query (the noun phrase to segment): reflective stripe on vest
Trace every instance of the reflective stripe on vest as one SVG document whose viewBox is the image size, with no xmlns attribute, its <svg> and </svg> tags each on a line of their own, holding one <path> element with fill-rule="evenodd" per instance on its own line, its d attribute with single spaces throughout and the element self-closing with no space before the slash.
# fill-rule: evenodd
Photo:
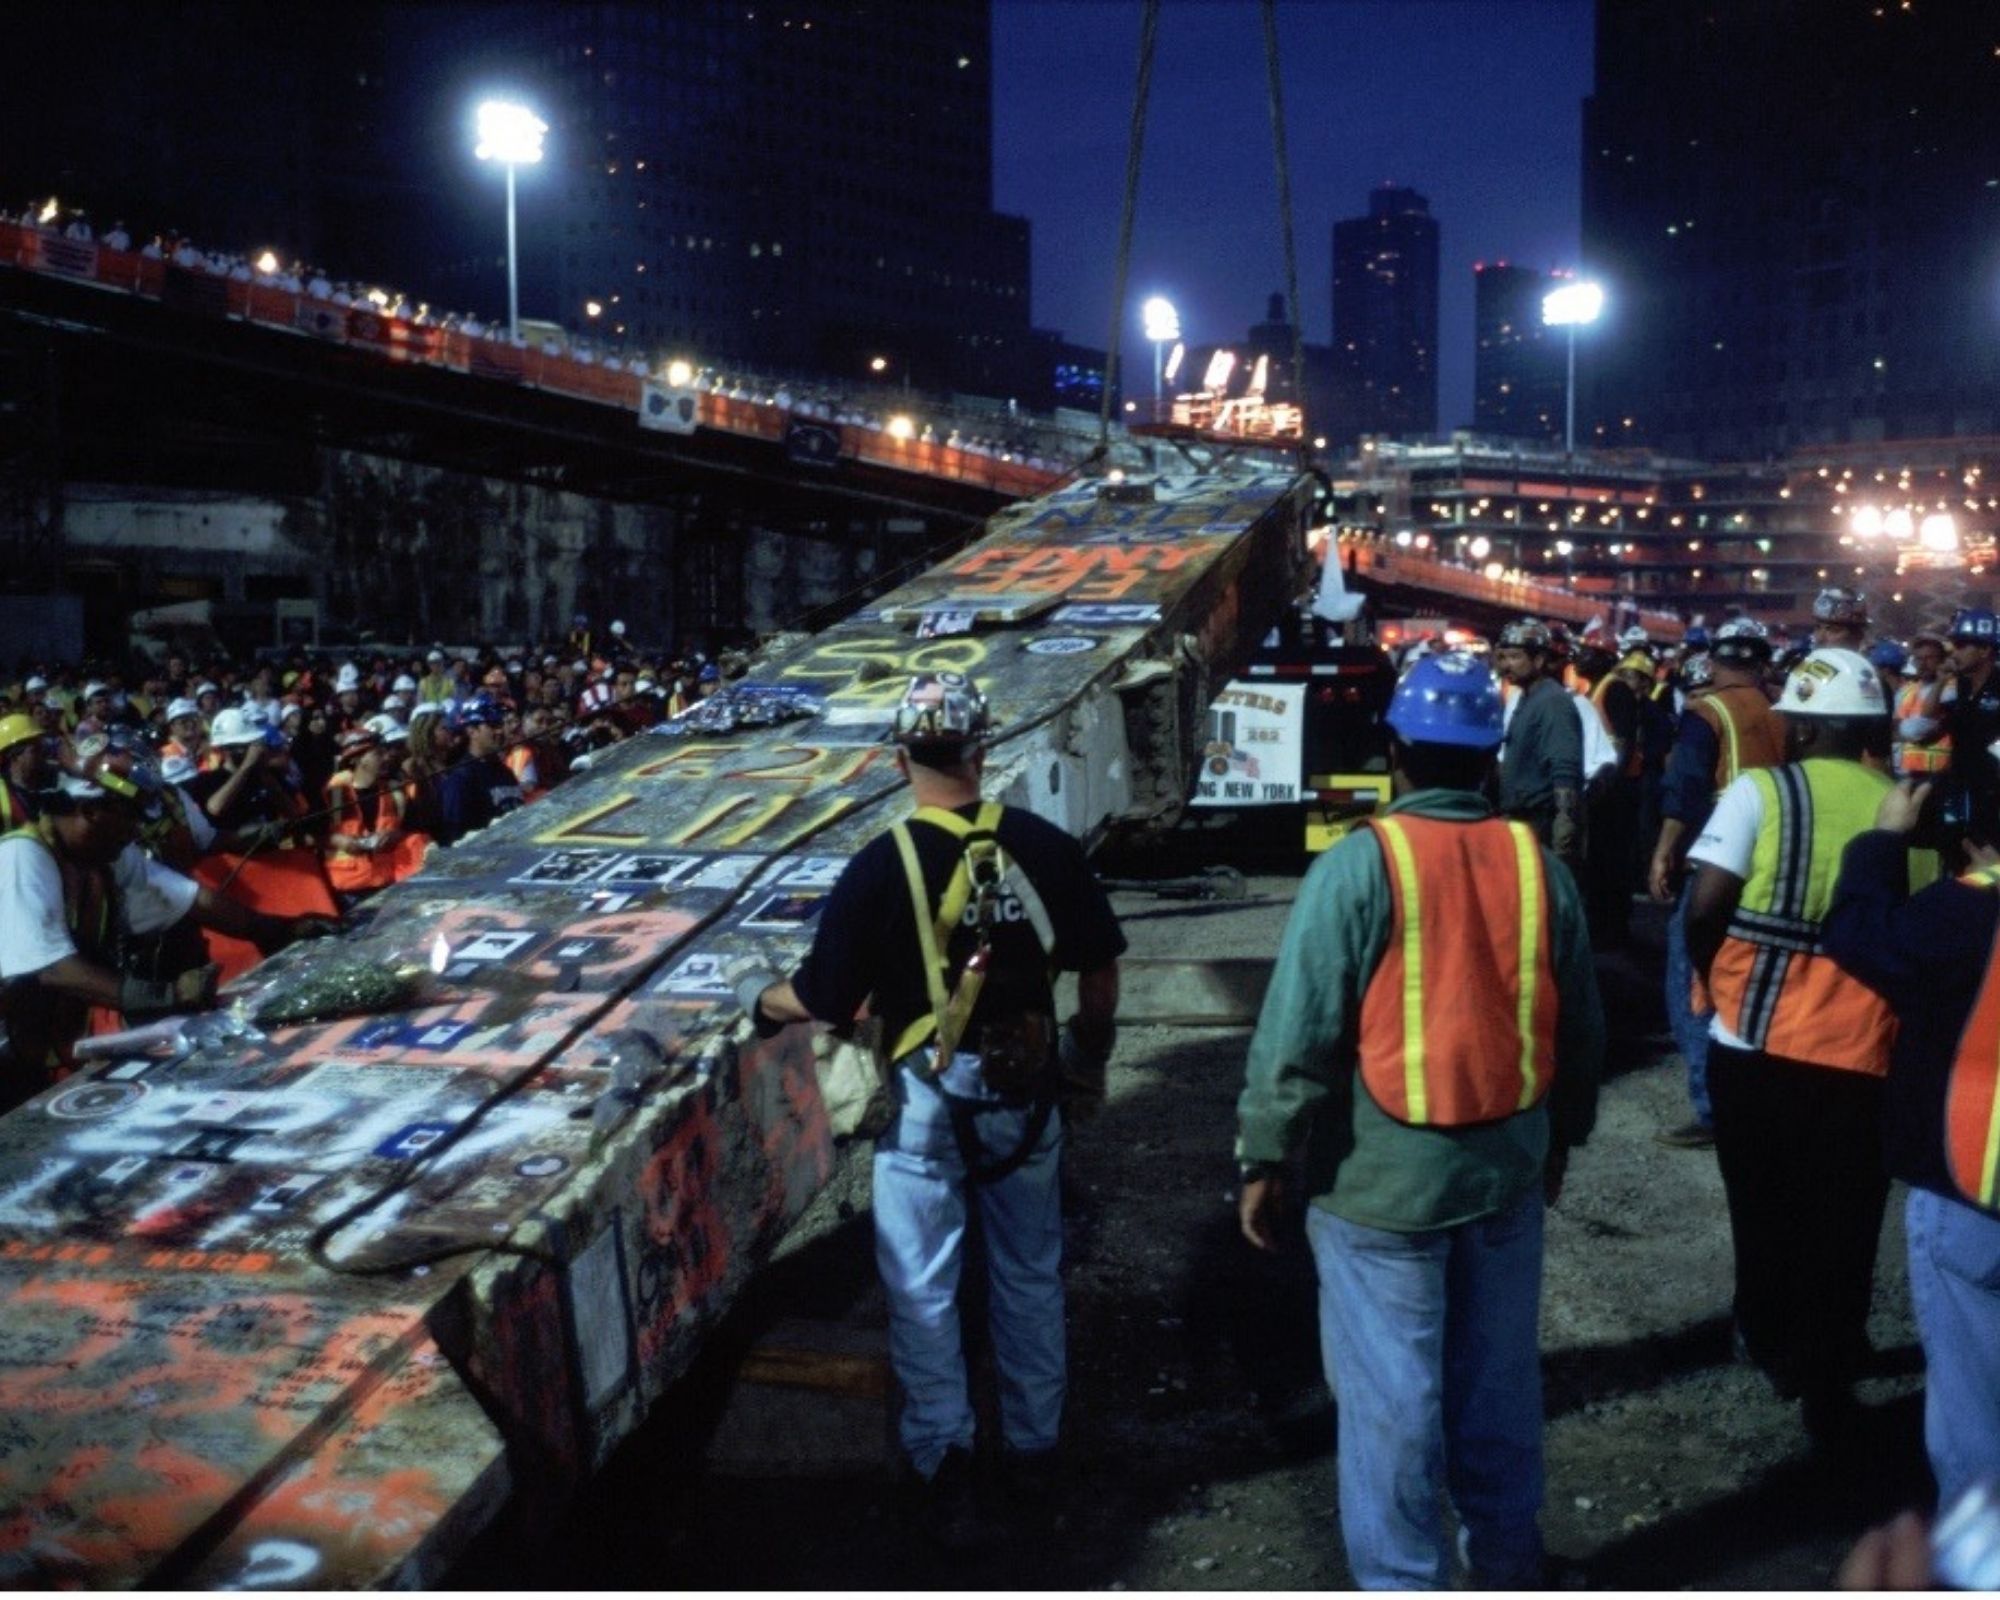
<svg viewBox="0 0 2000 1600">
<path fill-rule="evenodd" d="M 1990 1212 L 2000 1215 L 2000 939 L 1996 937 L 1980 987 L 1958 1044 L 1947 1085 L 1943 1129 L 1947 1170 L 1964 1199 Z M 1989 866 L 1964 875 L 1959 882 L 1988 891 L 2000 886 L 2000 866 Z"/>
<path fill-rule="evenodd" d="M 1871 827 L 1889 778 L 1857 762 L 1816 759 L 1776 768 L 1752 768 L 1746 775 L 1760 791 L 1762 816 L 1748 880 L 1709 973 L 1709 989 L 1723 1026 L 1753 1049 L 1804 1063 L 1880 1076 L 1886 1073 L 1895 1024 L 1886 1002 L 1835 964 L 1822 948 L 1821 929 L 1848 842 Z"/>
<path fill-rule="evenodd" d="M 1545 1097 L 1552 1079 L 1558 999 L 1552 969 L 1547 886 L 1539 847 L 1528 825 L 1491 819 L 1469 824 L 1398 815 L 1369 823 L 1383 853 L 1393 912 L 1385 951 L 1363 994 L 1359 1034 L 1360 1075 L 1365 1088 L 1387 1114 L 1407 1124 L 1451 1127 L 1496 1120 L 1529 1108 Z"/>
<path fill-rule="evenodd" d="M 1946 732 L 1929 743 L 1903 741 L 1899 743 L 1898 767 L 1901 772 L 1920 776 L 1944 771 L 1949 767 L 1952 740 Z M 1897 694 L 1896 715 L 1899 722 L 1907 718 L 1936 715 L 1939 708 L 1933 704 L 1927 710 L 1925 702 L 1940 686 L 1913 681 L 1903 685 Z"/>
</svg>

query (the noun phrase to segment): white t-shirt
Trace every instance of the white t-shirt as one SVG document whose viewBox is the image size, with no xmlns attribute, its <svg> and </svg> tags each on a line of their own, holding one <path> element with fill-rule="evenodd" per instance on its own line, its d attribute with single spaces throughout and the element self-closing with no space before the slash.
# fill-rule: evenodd
<svg viewBox="0 0 2000 1600">
<path fill-rule="evenodd" d="M 1606 728 L 1601 713 L 1588 696 L 1574 690 L 1568 690 L 1577 712 L 1582 732 L 1582 765 L 1585 782 L 1590 782 L 1602 772 L 1615 772 L 1617 765 L 1617 748 Z"/>
<path fill-rule="evenodd" d="M 66 919 L 60 870 L 50 851 L 35 839 L 0 839 L 0 980 L 31 975 L 77 952 Z M 156 933 L 175 924 L 191 910 L 200 887 L 192 880 L 162 865 L 135 846 L 128 846 L 113 864 L 112 877 L 127 930 L 136 935 Z"/>
<path fill-rule="evenodd" d="M 1688 860 L 1717 867 L 1747 882 L 1750 875 L 1756 844 L 1763 820 L 1763 790 L 1748 774 L 1739 775 L 1719 796 L 1702 833 L 1688 852 Z M 1747 1050 L 1753 1048 L 1725 1026 L 1718 1012 L 1709 1022 L 1710 1037 L 1730 1047 Z"/>
</svg>

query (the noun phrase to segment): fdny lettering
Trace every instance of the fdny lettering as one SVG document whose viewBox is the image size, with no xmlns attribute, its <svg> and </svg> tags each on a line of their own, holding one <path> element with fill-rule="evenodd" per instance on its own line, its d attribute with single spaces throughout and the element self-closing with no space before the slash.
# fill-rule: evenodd
<svg viewBox="0 0 2000 1600">
<path fill-rule="evenodd" d="M 994 903 L 993 918 L 997 921 L 1007 923 L 1019 923 L 1027 920 L 1027 912 L 1020 898 L 1010 891 L 1003 891 Z M 969 928 L 977 926 L 980 920 L 976 902 L 969 902 L 961 916 L 961 925 Z"/>
</svg>

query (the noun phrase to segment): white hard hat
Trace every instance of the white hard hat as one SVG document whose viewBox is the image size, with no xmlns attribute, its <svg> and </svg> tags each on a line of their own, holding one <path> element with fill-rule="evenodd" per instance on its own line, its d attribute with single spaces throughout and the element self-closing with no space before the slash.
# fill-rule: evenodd
<svg viewBox="0 0 2000 1600">
<path fill-rule="evenodd" d="M 1776 709 L 1783 714 L 1814 717 L 1881 717 L 1890 714 L 1884 685 L 1875 668 L 1860 653 L 1838 647 L 1813 650 L 1789 675 Z"/>
<path fill-rule="evenodd" d="M 109 692 L 106 684 L 101 681 L 94 680 L 87 683 L 82 693 L 82 699 L 87 700 Z"/>
<path fill-rule="evenodd" d="M 182 697 L 172 700 L 167 708 L 166 719 L 169 723 L 185 717 L 199 717 L 201 713 L 198 704 L 192 698 Z"/>
<path fill-rule="evenodd" d="M 385 712 L 366 719 L 362 726 L 385 743 L 406 741 L 408 737 L 408 729 L 394 717 Z"/>
<path fill-rule="evenodd" d="M 336 677 L 335 687 L 336 693 L 358 690 L 360 683 L 359 670 L 353 662 L 341 664 Z"/>
<path fill-rule="evenodd" d="M 243 707 L 225 707 L 218 711 L 213 720 L 210 731 L 210 742 L 219 747 L 243 746 L 259 742 L 264 736 L 264 722 L 255 712 Z"/>
<path fill-rule="evenodd" d="M 397 676 L 393 682 L 392 689 L 399 693 L 415 693 L 419 687 L 417 680 L 405 672 Z"/>
</svg>

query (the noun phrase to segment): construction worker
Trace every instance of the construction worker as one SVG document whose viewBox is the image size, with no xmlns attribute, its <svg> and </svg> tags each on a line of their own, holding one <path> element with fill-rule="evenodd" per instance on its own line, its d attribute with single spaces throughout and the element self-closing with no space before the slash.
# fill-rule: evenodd
<svg viewBox="0 0 2000 1600">
<path fill-rule="evenodd" d="M 1866 1333 L 1874 1255 L 1888 1189 L 1879 1149 L 1881 1097 L 1894 1028 L 1886 1002 L 1823 953 L 1821 930 L 1845 846 L 1872 826 L 1884 794 L 1891 732 L 1887 699 L 1876 671 L 1856 651 L 1819 648 L 1791 674 L 1777 708 L 1785 728 L 1787 764 L 1743 771 L 1721 795 L 1688 858 L 1698 866 L 1687 909 L 1688 951 L 1714 1002 L 1708 1070 L 1717 1154 L 1728 1201 L 1735 1260 L 1735 1321 L 1740 1345 L 1785 1398 L 1799 1398 L 1814 1442 L 1836 1447 L 1852 1442 L 1859 1414 L 1851 1386 L 1868 1349 Z"/>
<path fill-rule="evenodd" d="M 1898 1026 L 1885 1092 L 1884 1143 L 1889 1175 L 1909 1184 L 1905 1220 L 1910 1286 L 1926 1360 L 1925 1439 L 1942 1507 L 1983 1478 L 2000 1481 L 2000 1157 L 2000 879 L 2000 809 L 1989 795 L 1973 807 L 1948 845 L 1959 876 L 1909 894 L 1909 843 L 1934 787 L 1928 781 L 1886 792 L 1870 830 L 1848 846 L 1823 932 L 1829 955 L 1889 1002 Z"/>
<path fill-rule="evenodd" d="M 211 889 L 246 906 L 280 917 L 338 917 L 338 905 L 327 877 L 314 806 L 298 784 L 286 735 L 246 707 L 225 707 L 211 721 L 211 743 L 226 765 L 196 774 L 187 787 L 223 837 L 194 867 L 192 876 Z M 225 985 L 254 966 L 263 954 L 254 942 L 232 938 L 225 933 L 209 940 Z"/>
<path fill-rule="evenodd" d="M 1601 714 L 1584 692 L 1568 688 L 1574 645 L 1566 627 L 1559 622 L 1551 622 L 1548 627 L 1551 642 L 1548 675 L 1564 685 L 1578 716 L 1582 745 L 1582 775 L 1586 797 L 1595 786 L 1610 779 L 1616 769 L 1617 753 Z M 1512 683 L 1502 683 L 1509 724 L 1521 693 Z"/>
<path fill-rule="evenodd" d="M 340 737 L 336 769 L 325 788 L 330 819 L 325 847 L 327 876 L 336 893 L 356 898 L 373 892 L 414 873 L 421 865 L 427 841 L 405 828 L 406 797 L 399 786 L 384 780 L 384 748 L 380 735 L 365 728 L 350 731 Z"/>
<path fill-rule="evenodd" d="M 125 938 L 155 934 L 187 918 L 268 950 L 333 931 L 337 924 L 324 919 L 270 917 L 213 893 L 147 856 L 137 846 L 142 827 L 159 812 L 164 786 L 158 770 L 138 752 L 95 736 L 81 749 L 76 770 L 60 774 L 43 817 L 0 838 L 0 968 L 8 1043 L 4 1073 L 0 1071 L 0 1104 L 14 1106 L 67 1073 L 92 1006 L 116 1010 L 129 1021 L 163 1013 L 201 1009 L 213 1002 L 218 969 L 207 965 L 164 982 L 120 971 L 119 948 Z"/>
<path fill-rule="evenodd" d="M 1581 868 L 1583 849 L 1581 795 L 1583 776 L 1581 726 L 1552 670 L 1551 638 L 1546 627 L 1535 619 L 1523 619 L 1502 628 L 1493 657 L 1500 676 L 1520 690 L 1520 699 L 1506 726 L 1500 757 L 1499 807 L 1506 816 L 1528 822 L 1538 838 L 1574 871 Z"/>
<path fill-rule="evenodd" d="M 1241 1230 L 1256 1248 L 1273 1251 L 1292 1196 L 1306 1195 L 1306 1232 L 1318 1270 L 1321 1347 L 1339 1408 L 1339 1515 L 1353 1582 L 1360 1588 L 1450 1587 L 1453 1560 L 1439 1501 L 1450 1494 L 1474 1585 L 1542 1588 L 1543 1419 L 1537 1339 L 1544 1206 L 1559 1194 L 1569 1152 L 1593 1125 L 1605 1032 L 1576 885 L 1525 824 L 1497 819 L 1484 798 L 1503 727 L 1497 684 L 1481 662 L 1457 653 L 1420 660 L 1399 683 L 1388 714 L 1393 802 L 1319 858 L 1303 882 L 1267 988 L 1238 1106 Z"/>
<path fill-rule="evenodd" d="M 1875 667 L 1893 707 L 1897 702 L 1908 665 L 1908 653 L 1898 641 L 1891 639 L 1879 639 L 1862 654 Z"/>
<path fill-rule="evenodd" d="M 446 721 L 464 735 L 465 749 L 438 778 L 436 843 L 447 847 L 520 807 L 523 801 L 520 784 L 502 757 L 506 711 L 497 701 L 483 694 L 461 705 Z"/>
<path fill-rule="evenodd" d="M 50 781 L 49 742 L 39 721 L 25 712 L 14 712 L 0 718 L 0 833 L 10 832 L 33 821 L 39 811 L 40 793 Z"/>
<path fill-rule="evenodd" d="M 1833 586 L 1822 590 L 1815 598 L 1812 609 L 1813 623 L 1812 644 L 1814 649 L 1839 648 L 1863 653 L 1869 619 L 1865 600 L 1856 590 L 1840 586 Z"/>
<path fill-rule="evenodd" d="M 1940 695 L 1952 748 L 1947 771 L 1969 787 L 1986 791 L 2000 789 L 2000 766 L 1988 748 L 2000 735 L 2000 680 L 1994 673 L 1996 643 L 2000 643 L 2000 620 L 1990 608 L 1961 608 L 1951 622 L 1952 678 Z"/>
<path fill-rule="evenodd" d="M 1897 692 L 1895 704 L 1897 772 L 1920 780 L 1945 770 L 1949 764 L 1951 744 L 1949 734 L 1944 731 L 1943 691 L 1945 686 L 1942 672 L 1947 646 L 1942 636 L 1927 632 L 1914 635 L 1908 649 L 1909 674 Z"/>
<path fill-rule="evenodd" d="M 1676 907 L 1668 921 L 1665 990 L 1668 1019 L 1686 1066 L 1693 1121 L 1655 1135 L 1660 1143 L 1676 1148 L 1710 1148 L 1714 1142 L 1712 1109 L 1706 1083 L 1711 1007 L 1695 998 L 1686 924 L 1692 881 L 1683 879 L 1686 850 L 1702 832 L 1716 800 L 1744 770 L 1778 765 L 1784 758 L 1784 731 L 1761 686 L 1772 650 L 1765 627 L 1751 618 L 1735 618 L 1719 626 L 1705 661 L 1706 687 L 1697 692 L 1690 681 L 1690 698 L 1680 720 L 1662 798 L 1663 818 L 1649 868 L 1648 888 L 1655 901 Z"/>
<path fill-rule="evenodd" d="M 1113 1045 L 1122 932 L 1075 839 L 1031 813 L 980 799 L 990 713 L 974 682 L 954 672 L 913 677 L 895 713 L 897 760 L 918 809 L 854 855 L 824 903 L 811 952 L 790 983 L 756 971 L 739 981 L 738 997 L 762 1029 L 815 1019 L 844 1026 L 867 999 L 890 1041 L 898 1116 L 874 1155 L 876 1255 L 890 1303 L 890 1356 L 905 1397 L 899 1433 L 930 1533 L 947 1546 L 964 1546 L 980 1536 L 970 1477 L 975 1428 L 955 1303 L 969 1211 L 977 1204 L 985 1239 L 1004 1467 L 1025 1495 L 1046 1490 L 1066 1391 L 1058 1167 L 1065 1120 L 1103 1097 L 1104 1069 Z M 1051 976 L 1057 968 L 1078 971 L 1079 1012 L 1057 1034 Z"/>
<path fill-rule="evenodd" d="M 169 737 L 159 748 L 162 761 L 177 756 L 183 757 L 199 771 L 202 759 L 209 747 L 207 723 L 194 699 L 183 697 L 169 701 L 166 713 L 166 724 Z"/>
</svg>

